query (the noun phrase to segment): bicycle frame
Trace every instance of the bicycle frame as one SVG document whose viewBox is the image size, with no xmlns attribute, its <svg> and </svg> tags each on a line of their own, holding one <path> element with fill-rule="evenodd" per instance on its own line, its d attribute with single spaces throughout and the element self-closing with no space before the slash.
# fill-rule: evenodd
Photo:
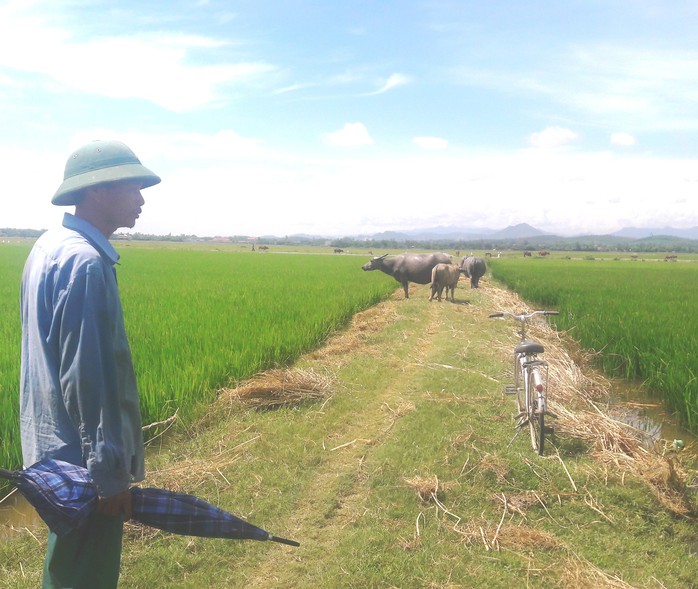
<svg viewBox="0 0 698 589">
<path fill-rule="evenodd" d="M 545 417 L 548 413 L 546 398 L 548 363 L 539 359 L 533 354 L 517 353 L 514 362 L 520 366 L 523 383 L 523 387 L 516 385 L 518 415 L 517 427 L 519 430 L 526 426 L 529 428 L 532 446 L 541 456 L 544 452 L 544 443 L 546 430 Z"/>
</svg>

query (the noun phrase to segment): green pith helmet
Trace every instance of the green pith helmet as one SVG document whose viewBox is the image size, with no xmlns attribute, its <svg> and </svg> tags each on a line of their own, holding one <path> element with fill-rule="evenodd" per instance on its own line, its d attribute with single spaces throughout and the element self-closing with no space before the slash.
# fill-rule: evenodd
<svg viewBox="0 0 698 589">
<path fill-rule="evenodd" d="M 83 188 L 103 183 L 124 180 L 141 180 L 143 189 L 161 182 L 161 178 L 142 165 L 140 161 L 129 147 L 118 141 L 102 141 L 98 140 L 79 148 L 71 155 L 66 163 L 63 182 L 54 195 L 51 201 L 54 205 L 76 205 L 75 197 Z"/>
</svg>

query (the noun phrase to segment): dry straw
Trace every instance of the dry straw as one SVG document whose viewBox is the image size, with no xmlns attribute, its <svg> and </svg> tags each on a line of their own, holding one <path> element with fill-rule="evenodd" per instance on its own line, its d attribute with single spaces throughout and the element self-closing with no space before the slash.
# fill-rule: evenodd
<svg viewBox="0 0 698 589">
<path fill-rule="evenodd" d="M 275 369 L 263 372 L 244 382 L 232 389 L 225 389 L 220 393 L 227 399 L 238 401 L 249 407 L 273 407 L 299 404 L 306 401 L 321 400 L 329 396 L 334 387 L 335 381 L 334 377 L 325 371 L 318 371 L 314 369 L 291 368 L 289 369 Z"/>
<path fill-rule="evenodd" d="M 340 366 L 349 358 L 349 353 L 360 349 L 365 352 L 370 345 L 369 341 L 371 336 L 382 329 L 388 324 L 395 321 L 398 316 L 390 302 L 381 302 L 363 311 L 356 313 L 352 318 L 347 328 L 332 335 L 322 347 L 308 354 L 307 358 L 312 361 L 319 361 L 325 364 Z"/>
<path fill-rule="evenodd" d="M 525 551 L 522 556 L 541 550 L 563 550 L 567 555 L 555 565 L 555 571 L 547 571 L 531 558 L 528 576 L 545 578 L 553 574 L 561 579 L 563 586 L 584 589 L 633 589 L 630 585 L 618 577 L 606 573 L 582 557 L 567 548 L 554 534 L 525 525 L 525 515 L 520 523 L 515 523 L 509 514 L 519 512 L 517 508 L 511 509 L 516 497 L 507 497 L 503 494 L 497 498 L 502 504 L 502 515 L 497 525 L 483 518 L 470 518 L 466 520 L 447 510 L 439 498 L 439 491 L 444 488 L 436 476 L 405 478 L 405 483 L 416 492 L 422 505 L 434 506 L 438 518 L 441 511 L 452 524 L 452 530 L 458 534 L 465 545 L 472 546 L 477 545 L 484 546 L 485 552 L 501 550 Z M 408 551 L 419 547 L 421 540 L 421 524 L 425 519 L 424 512 L 420 512 L 415 522 L 415 530 L 413 539 L 401 542 L 401 546 Z M 518 499 L 529 504 L 541 502 L 540 497 L 534 496 L 522 497 Z"/>
<path fill-rule="evenodd" d="M 330 396 L 338 384 L 328 366 L 340 366 L 352 351 L 366 348 L 368 337 L 394 319 L 395 311 L 389 312 L 389 303 L 380 303 L 355 315 L 352 319 L 348 328 L 340 331 L 332 336 L 321 348 L 306 355 L 307 360 L 319 362 L 320 368 L 279 368 L 260 373 L 232 388 L 222 389 L 219 393 L 219 399 L 223 401 L 238 401 L 249 407 L 270 407 L 299 404 L 305 401 L 322 400 Z"/>
<path fill-rule="evenodd" d="M 677 458 L 666 453 L 666 444 L 648 444 L 645 433 L 615 419 L 609 414 L 605 405 L 610 395 L 611 383 L 591 367 L 589 361 L 591 356 L 578 348 L 572 338 L 551 328 L 546 321 L 531 323 L 527 334 L 544 344 L 549 365 L 549 408 L 558 417 L 553 421 L 556 433 L 580 439 L 587 444 L 590 454 L 615 471 L 620 476 L 630 475 L 644 482 L 667 509 L 680 516 L 695 516 L 687 487 L 688 475 Z M 532 310 L 514 293 L 493 287 L 491 291 L 496 309 L 518 313 Z M 496 342 L 504 353 L 511 353 L 512 341 Z M 573 358 L 567 350 L 572 350 Z"/>
</svg>

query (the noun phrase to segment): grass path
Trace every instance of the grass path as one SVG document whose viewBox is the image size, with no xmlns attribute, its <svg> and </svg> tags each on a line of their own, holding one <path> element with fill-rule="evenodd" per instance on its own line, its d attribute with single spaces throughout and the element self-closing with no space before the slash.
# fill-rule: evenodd
<svg viewBox="0 0 698 589">
<path fill-rule="evenodd" d="M 336 553 L 340 548 L 338 531 L 356 524 L 366 509 L 365 501 L 369 493 L 367 486 L 370 475 L 366 466 L 366 457 L 377 447 L 383 444 L 398 420 L 410 408 L 403 400 L 417 369 L 415 364 L 404 366 L 398 359 L 405 351 L 394 349 L 377 360 L 395 368 L 387 371 L 374 387 L 360 387 L 354 390 L 361 395 L 363 408 L 361 419 L 344 423 L 344 428 L 329 435 L 326 443 L 327 459 L 303 495 L 303 501 L 291 515 L 288 528 L 294 536 L 303 539 L 304 544 L 318 547 L 315 551 L 320 563 L 326 560 L 335 561 L 342 556 Z M 296 568 L 305 566 L 293 551 L 286 551 L 281 554 L 269 554 L 269 558 L 260 563 L 247 583 L 247 587 L 292 587 L 298 578 Z M 438 308 L 428 306 L 428 313 L 416 317 L 412 329 L 428 334 L 437 329 Z M 356 321 L 353 329 L 361 329 L 365 321 L 382 321 L 391 311 L 394 302 L 381 305 Z M 418 362 L 428 356 L 432 342 L 429 337 L 423 337 L 414 351 Z M 402 346 L 410 345 L 407 338 L 402 338 Z M 360 349 L 354 348 L 353 354 L 362 353 Z M 329 347 L 337 346 L 337 342 L 329 342 Z M 338 337 L 347 340 L 347 333 Z"/>
</svg>

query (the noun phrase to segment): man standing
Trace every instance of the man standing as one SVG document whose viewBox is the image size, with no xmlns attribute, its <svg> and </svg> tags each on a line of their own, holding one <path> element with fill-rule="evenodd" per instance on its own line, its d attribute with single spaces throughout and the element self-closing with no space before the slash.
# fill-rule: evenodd
<svg viewBox="0 0 698 589">
<path fill-rule="evenodd" d="M 57 459 L 88 468 L 99 494 L 98 508 L 83 527 L 60 537 L 50 531 L 43 580 L 43 588 L 115 588 L 118 583 L 124 521 L 131 517 L 130 484 L 144 479 L 144 456 L 137 385 L 125 329 L 115 270 L 119 256 L 108 240 L 119 227 L 133 227 L 144 203 L 140 190 L 160 182 L 160 178 L 145 167 L 126 145 L 115 141 L 95 141 L 75 151 L 66 162 L 64 180 L 51 200 L 54 205 L 75 205 L 75 215 L 65 214 L 62 227 L 46 232 L 36 241 L 24 268 L 21 290 L 22 342 L 20 397 L 21 440 L 25 468 L 43 459 Z"/>
</svg>

